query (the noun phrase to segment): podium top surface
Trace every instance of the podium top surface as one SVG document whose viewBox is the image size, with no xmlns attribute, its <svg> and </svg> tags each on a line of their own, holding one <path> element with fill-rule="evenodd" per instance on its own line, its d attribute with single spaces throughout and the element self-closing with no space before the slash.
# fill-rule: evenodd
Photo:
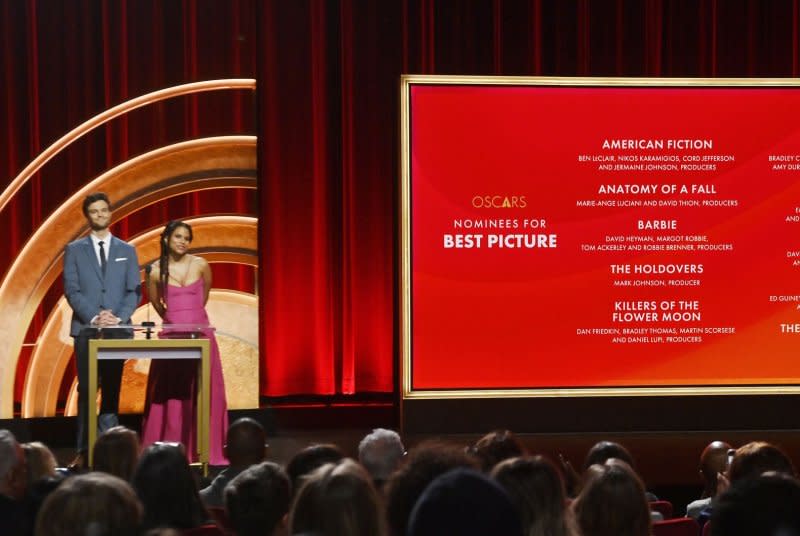
<svg viewBox="0 0 800 536">
<path fill-rule="evenodd" d="M 202 359 L 210 353 L 210 343 L 208 339 L 202 338 L 168 338 L 166 339 L 93 339 L 89 341 L 90 354 L 94 353 L 97 359 L 190 359 Z"/>
<path fill-rule="evenodd" d="M 169 339 L 198 339 L 206 337 L 209 332 L 216 332 L 215 327 L 205 324 L 157 324 L 153 323 L 152 325 L 144 324 L 122 324 L 114 326 L 101 327 L 94 325 L 85 325 L 81 327 L 82 331 L 88 332 L 96 339 L 103 339 L 103 334 L 107 332 L 110 336 L 108 340 L 119 336 L 118 333 L 123 332 L 132 335 L 134 339 L 152 339 L 152 338 L 164 340 Z"/>
</svg>

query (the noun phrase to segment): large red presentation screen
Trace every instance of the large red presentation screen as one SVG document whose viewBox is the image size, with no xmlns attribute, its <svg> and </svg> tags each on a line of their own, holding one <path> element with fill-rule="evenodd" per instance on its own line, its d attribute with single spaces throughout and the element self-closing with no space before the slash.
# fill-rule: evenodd
<svg viewBox="0 0 800 536">
<path fill-rule="evenodd" d="M 646 82 L 482 79 L 474 82 L 444 78 L 407 77 L 404 81 L 403 213 L 404 381 L 405 393 L 473 389 L 533 389 L 696 388 L 701 392 L 727 387 L 795 389 L 800 383 L 800 89 L 787 81 L 650 81 Z"/>
</svg>

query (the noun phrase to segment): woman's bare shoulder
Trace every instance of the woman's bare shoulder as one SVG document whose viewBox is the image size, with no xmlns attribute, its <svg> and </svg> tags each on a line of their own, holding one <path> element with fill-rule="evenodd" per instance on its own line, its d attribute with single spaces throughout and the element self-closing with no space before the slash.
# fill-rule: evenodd
<svg viewBox="0 0 800 536">
<path fill-rule="evenodd" d="M 209 268 L 209 264 L 207 260 L 203 257 L 193 255 L 193 257 L 191 260 L 192 264 L 198 267 L 201 271 Z"/>
</svg>

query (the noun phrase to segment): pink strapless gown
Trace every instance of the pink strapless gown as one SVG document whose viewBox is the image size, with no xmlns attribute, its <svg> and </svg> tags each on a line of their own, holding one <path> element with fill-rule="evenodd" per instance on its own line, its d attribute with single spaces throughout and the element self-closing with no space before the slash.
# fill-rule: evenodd
<svg viewBox="0 0 800 536">
<path fill-rule="evenodd" d="M 193 360 L 178 360 L 156 359 L 151 361 L 142 429 L 142 441 L 145 446 L 157 441 L 182 442 L 186 447 L 190 460 L 196 461 L 196 428 L 197 362 Z M 205 334 L 210 340 L 210 440 L 209 461 L 211 465 L 227 465 L 223 449 L 228 424 L 227 407 L 223 376 L 218 346 L 213 331 L 209 330 Z M 183 324 L 210 325 L 204 305 L 204 286 L 202 278 L 184 287 L 170 285 L 167 295 L 167 312 L 163 324 Z M 162 337 L 169 336 L 162 333 Z"/>
</svg>

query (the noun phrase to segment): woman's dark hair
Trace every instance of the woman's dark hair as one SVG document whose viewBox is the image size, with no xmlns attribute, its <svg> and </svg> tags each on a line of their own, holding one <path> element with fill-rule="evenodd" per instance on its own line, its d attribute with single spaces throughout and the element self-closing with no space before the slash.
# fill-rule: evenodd
<svg viewBox="0 0 800 536">
<path fill-rule="evenodd" d="M 49 493 L 42 506 L 36 519 L 35 534 L 51 536 L 76 536 L 90 534 L 101 536 L 138 536 L 142 511 L 142 507 L 130 485 L 118 477 L 100 472 L 94 472 L 68 478 Z"/>
<path fill-rule="evenodd" d="M 115 426 L 100 435 L 93 446 L 93 470 L 100 471 L 117 476 L 129 482 L 135 470 L 139 455 L 140 442 L 138 434 L 134 431 L 123 426 Z"/>
<path fill-rule="evenodd" d="M 28 484 L 29 489 L 36 481 L 44 478 L 57 476 L 56 468 L 57 462 L 52 452 L 47 446 L 40 442 L 31 442 L 29 443 L 23 443 L 21 446 L 25 454 L 27 464 Z"/>
<path fill-rule="evenodd" d="M 463 447 L 432 440 L 428 440 L 411 449 L 400 467 L 390 477 L 386 485 L 386 516 L 390 534 L 394 536 L 404 536 L 407 532 L 409 517 L 417 501 L 429 484 L 439 476 L 453 469 L 461 467 L 478 469 L 477 460 L 468 454 Z"/>
<path fill-rule="evenodd" d="M 757 477 L 768 471 L 773 471 L 793 476 L 795 475 L 795 470 L 789 457 L 778 447 L 768 442 L 749 442 L 736 450 L 730 466 L 728 476 L 731 484 L 745 479 Z"/>
<path fill-rule="evenodd" d="M 169 249 L 168 245 L 169 239 L 176 229 L 180 227 L 187 229 L 189 236 L 189 241 L 193 241 L 193 233 L 192 228 L 189 224 L 179 220 L 171 220 L 166 225 L 160 237 L 159 275 L 161 290 L 161 296 L 160 300 L 166 311 L 167 294 L 168 292 L 169 268 Z"/>
<path fill-rule="evenodd" d="M 385 531 L 379 496 L 372 483 L 371 478 L 364 468 L 351 459 L 345 459 L 337 463 L 328 463 L 314 470 L 307 478 L 298 492 L 289 514 L 289 529 L 291 534 L 319 533 L 328 536 L 383 536 Z"/>
<path fill-rule="evenodd" d="M 509 458 L 497 464 L 491 472 L 491 476 L 508 494 L 519 514 L 525 536 L 566 536 L 574 533 L 574 523 L 571 513 L 566 507 L 566 498 L 562 476 L 554 464 L 542 456 Z"/>
<path fill-rule="evenodd" d="M 650 511 L 642 482 L 630 466 L 619 459 L 609 459 L 602 465 L 597 464 L 590 466 L 585 475 L 586 480 L 579 495 L 572 504 L 576 520 L 583 536 L 649 536 L 651 529 Z"/>
<path fill-rule="evenodd" d="M 711 518 L 709 522 L 711 535 L 718 536 L 787 535 L 785 536 L 800 534 L 800 482 L 786 473 L 768 472 L 764 474 L 744 479 L 732 484 L 729 489 L 715 498 Z"/>
<path fill-rule="evenodd" d="M 179 444 L 155 443 L 144 450 L 140 458 L 132 479 L 133 486 L 144 507 L 143 529 L 147 530 L 159 526 L 166 526 L 181 529 L 187 529 L 199 526 L 208 519 L 208 515 L 202 503 L 186 457 Z"/>
<path fill-rule="evenodd" d="M 515 457 L 522 456 L 525 454 L 525 448 L 511 431 L 507 430 L 495 430 L 485 435 L 469 448 L 469 453 L 477 457 L 482 469 L 485 473 L 489 473 L 496 464 L 504 460 Z"/>
</svg>

